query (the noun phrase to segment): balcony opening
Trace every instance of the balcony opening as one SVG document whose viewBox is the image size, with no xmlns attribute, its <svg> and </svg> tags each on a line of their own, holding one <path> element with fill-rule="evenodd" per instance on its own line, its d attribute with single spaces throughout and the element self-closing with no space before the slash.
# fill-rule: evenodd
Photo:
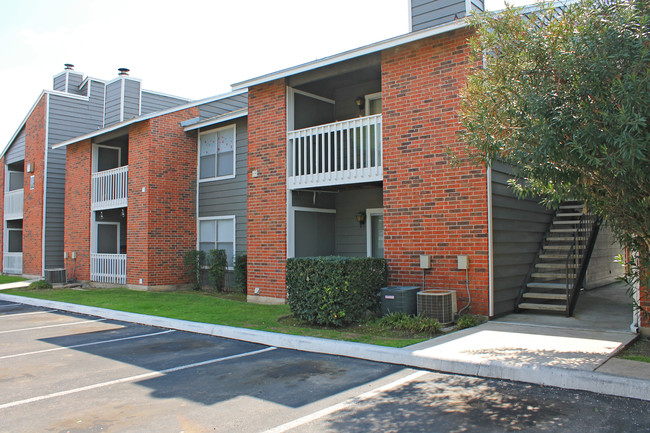
<svg viewBox="0 0 650 433">
<path fill-rule="evenodd" d="M 362 184 L 320 188 L 295 190 L 290 192 L 290 207 L 288 257 L 306 257 L 334 255 L 356 257 L 383 257 L 383 193 L 381 181 Z"/>
<path fill-rule="evenodd" d="M 94 211 L 93 215 L 93 241 L 91 245 L 91 281 L 118 284 L 126 284 L 127 244 L 127 208 Z"/>
<path fill-rule="evenodd" d="M 23 242 L 22 236 L 23 232 L 23 220 L 9 220 L 5 222 L 5 230 L 3 256 L 3 272 L 11 274 L 22 274 L 22 264 Z"/>
<path fill-rule="evenodd" d="M 128 205 L 128 135 L 121 136 L 98 142 L 93 143 L 92 158 L 92 194 L 91 205 L 93 211 L 108 209 L 112 209 L 124 207 Z"/>
</svg>

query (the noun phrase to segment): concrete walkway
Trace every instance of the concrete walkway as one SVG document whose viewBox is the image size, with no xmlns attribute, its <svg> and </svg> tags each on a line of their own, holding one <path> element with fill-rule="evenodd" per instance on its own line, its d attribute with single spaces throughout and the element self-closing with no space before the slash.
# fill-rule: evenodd
<svg viewBox="0 0 650 433">
<path fill-rule="evenodd" d="M 637 336 L 629 332 L 599 332 L 583 330 L 570 330 L 540 326 L 490 322 L 401 349 L 310 337 L 297 336 L 179 320 L 65 303 L 0 294 L 0 300 L 14 302 L 117 320 L 211 335 L 291 349 L 351 357 L 396 364 L 442 372 L 519 381 L 646 400 L 650 400 L 649 363 L 634 363 L 632 368 L 628 363 L 606 362 L 614 353 Z"/>
</svg>

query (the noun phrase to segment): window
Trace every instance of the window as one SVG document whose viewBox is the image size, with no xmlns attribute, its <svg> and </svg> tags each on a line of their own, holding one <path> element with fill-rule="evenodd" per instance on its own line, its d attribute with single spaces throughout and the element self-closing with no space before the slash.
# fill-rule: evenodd
<svg viewBox="0 0 650 433">
<path fill-rule="evenodd" d="M 8 191 L 13 191 L 23 189 L 24 176 L 24 172 L 9 171 L 8 174 L 9 178 L 8 185 Z"/>
<path fill-rule="evenodd" d="M 199 249 L 207 254 L 211 249 L 225 249 L 229 267 L 233 266 L 235 250 L 235 216 L 228 216 L 226 217 L 219 217 L 208 219 L 201 219 L 199 223 Z"/>
<path fill-rule="evenodd" d="M 234 175 L 235 165 L 235 125 L 202 133 L 199 136 L 199 179 L 211 179 Z"/>
<path fill-rule="evenodd" d="M 22 229 L 17 229 L 7 228 L 7 252 L 12 253 L 22 253 Z"/>
<path fill-rule="evenodd" d="M 366 115 L 370 115 L 381 114 L 382 110 L 382 105 L 381 92 L 365 95 L 365 99 Z"/>
<path fill-rule="evenodd" d="M 97 253 L 102 254 L 119 254 L 120 224 L 116 222 L 97 222 Z"/>
</svg>

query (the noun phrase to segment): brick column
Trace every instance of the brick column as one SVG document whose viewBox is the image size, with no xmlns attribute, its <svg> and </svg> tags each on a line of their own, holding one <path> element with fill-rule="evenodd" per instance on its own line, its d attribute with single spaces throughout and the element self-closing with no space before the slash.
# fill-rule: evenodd
<svg viewBox="0 0 650 433">
<path fill-rule="evenodd" d="M 43 95 L 26 122 L 25 129 L 26 134 L 25 147 L 25 170 L 30 162 L 34 168 L 32 173 L 25 172 L 24 181 L 23 241 L 23 273 L 30 275 L 42 275 L 42 257 L 43 209 L 45 168 L 44 163 L 46 144 L 46 109 L 48 95 Z M 30 189 L 30 176 L 34 176 L 34 189 Z"/>
<path fill-rule="evenodd" d="M 92 147 L 91 140 L 85 140 L 67 146 L 66 153 L 65 213 L 64 226 L 64 251 L 69 253 L 69 257 L 66 261 L 66 267 L 69 278 L 85 281 L 90 281 L 91 213 L 91 183 L 92 161 Z M 72 252 L 76 253 L 76 259 L 71 258 Z"/>
<path fill-rule="evenodd" d="M 390 285 L 422 285 L 422 271 L 419 267 L 419 254 L 432 255 L 432 269 L 426 273 L 426 289 L 451 289 L 457 292 L 459 309 L 466 304 L 465 271 L 458 270 L 456 256 L 463 254 L 469 256 L 469 282 L 472 299 L 471 313 L 487 315 L 489 307 L 488 292 L 489 277 L 486 169 L 472 166 L 466 159 L 458 166 L 452 166 L 447 154 L 449 150 L 462 157 L 464 147 L 458 136 L 461 126 L 456 114 L 461 101 L 459 92 L 466 80 L 469 49 L 467 42 L 470 30 L 460 30 L 384 51 L 382 55 L 382 74 L 385 254 L 388 261 Z"/>
<path fill-rule="evenodd" d="M 286 298 L 286 284 L 285 280 L 287 237 L 286 204 L 287 191 L 286 184 L 286 95 L 284 79 L 255 86 L 249 90 L 248 127 L 248 224 L 247 230 L 248 282 L 247 292 L 251 301 L 261 301 L 280 302 Z M 253 176 L 254 170 L 258 176 Z"/>
</svg>

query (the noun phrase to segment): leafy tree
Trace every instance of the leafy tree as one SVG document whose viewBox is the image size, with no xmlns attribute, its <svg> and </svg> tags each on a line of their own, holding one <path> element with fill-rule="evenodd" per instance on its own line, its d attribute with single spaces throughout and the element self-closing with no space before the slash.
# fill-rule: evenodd
<svg viewBox="0 0 650 433">
<path fill-rule="evenodd" d="M 540 5 L 538 12 L 509 8 L 500 15 L 485 13 L 472 18 L 478 32 L 471 42 L 473 68 L 464 91 L 461 118 L 469 151 L 476 160 L 489 164 L 493 160 L 501 160 L 514 166 L 516 175 L 522 182 L 511 182 L 519 196 L 540 195 L 550 207 L 570 198 L 584 201 L 588 210 L 607 219 L 621 244 L 637 254 L 640 259 L 642 283 L 647 289 L 650 239 L 650 3 L 646 0 L 591 0 L 564 6 L 560 9 Z"/>
</svg>

